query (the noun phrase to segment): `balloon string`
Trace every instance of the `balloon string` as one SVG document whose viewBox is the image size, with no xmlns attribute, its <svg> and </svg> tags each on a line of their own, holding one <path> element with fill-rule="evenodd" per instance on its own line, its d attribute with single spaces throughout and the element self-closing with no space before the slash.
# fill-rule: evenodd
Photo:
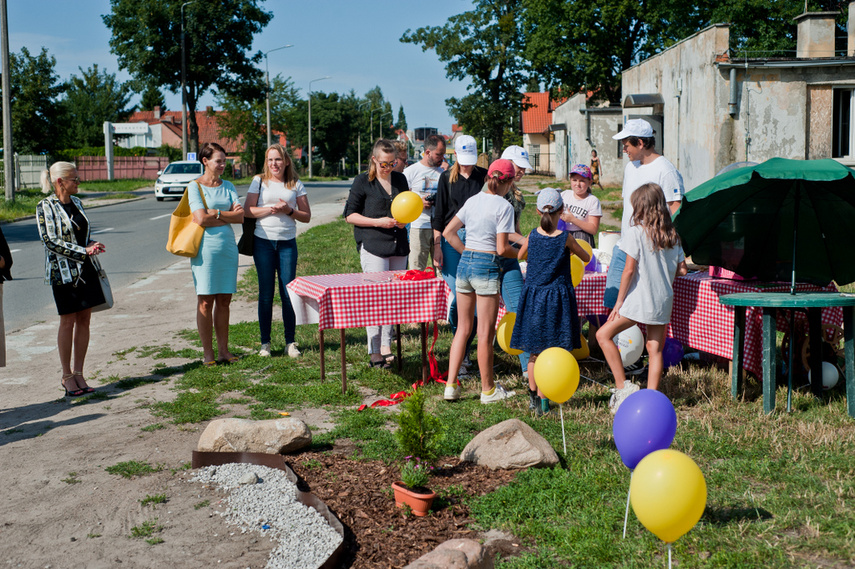
<svg viewBox="0 0 855 569">
<path fill-rule="evenodd" d="M 608 388 L 609 386 L 605 384 L 599 382 L 589 377 L 580 374 L 580 377 L 588 381 L 602 386 Z"/>
<path fill-rule="evenodd" d="M 564 452 L 565 456 L 567 454 L 566 441 L 566 436 L 564 424 L 563 411 L 563 404 L 559 404 L 561 421 L 562 431 L 563 444 Z"/>
<path fill-rule="evenodd" d="M 626 508 L 624 524 L 623 533 L 623 538 L 626 539 L 626 534 L 628 517 L 628 513 L 630 504 L 630 496 L 631 486 L 632 472 L 631 470 L 630 486 L 628 489 Z"/>
<path fill-rule="evenodd" d="M 672 565 L 671 550 L 671 542 L 667 543 L 668 555 L 668 568 L 671 569 Z"/>
</svg>

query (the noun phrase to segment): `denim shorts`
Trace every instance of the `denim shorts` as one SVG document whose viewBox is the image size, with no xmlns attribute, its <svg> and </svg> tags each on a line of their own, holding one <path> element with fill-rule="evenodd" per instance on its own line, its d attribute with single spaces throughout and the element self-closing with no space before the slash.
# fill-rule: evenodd
<svg viewBox="0 0 855 569">
<path fill-rule="evenodd" d="M 607 274 L 606 286 L 603 303 L 606 308 L 614 308 L 618 297 L 622 275 L 626 262 L 626 253 L 616 245 L 613 248 L 612 256 Z"/>
<path fill-rule="evenodd" d="M 499 256 L 491 253 L 464 251 L 458 264 L 456 278 L 456 291 L 464 293 L 475 293 L 481 296 L 495 295 L 499 293 L 500 287 L 500 271 Z"/>
</svg>

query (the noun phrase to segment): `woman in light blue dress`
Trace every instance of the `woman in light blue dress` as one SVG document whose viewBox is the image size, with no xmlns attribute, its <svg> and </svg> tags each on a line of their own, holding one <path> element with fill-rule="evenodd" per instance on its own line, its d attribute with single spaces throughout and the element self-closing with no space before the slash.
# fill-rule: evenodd
<svg viewBox="0 0 855 569">
<path fill-rule="evenodd" d="M 232 294 L 236 292 L 238 261 L 238 253 L 234 233 L 231 224 L 242 224 L 244 212 L 232 183 L 221 179 L 226 165 L 226 153 L 220 145 L 215 143 L 205 143 L 198 154 L 205 169 L 204 175 L 188 185 L 188 198 L 194 221 L 205 228 L 198 255 L 191 259 L 191 268 L 197 296 L 197 325 L 204 353 L 204 364 L 231 363 L 238 360 L 228 350 L 229 308 Z M 215 329 L 217 338 L 217 355 L 213 349 L 213 333 Z"/>
</svg>

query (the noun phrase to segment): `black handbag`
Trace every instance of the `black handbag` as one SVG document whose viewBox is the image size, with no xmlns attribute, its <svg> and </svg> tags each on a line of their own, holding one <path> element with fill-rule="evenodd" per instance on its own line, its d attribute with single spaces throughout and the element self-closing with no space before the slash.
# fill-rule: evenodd
<svg viewBox="0 0 855 569">
<path fill-rule="evenodd" d="M 237 247 L 240 254 L 251 256 L 253 255 L 254 237 L 254 233 L 256 226 L 257 218 L 250 218 L 245 216 L 242 225 L 242 235 L 238 242 Z"/>
</svg>

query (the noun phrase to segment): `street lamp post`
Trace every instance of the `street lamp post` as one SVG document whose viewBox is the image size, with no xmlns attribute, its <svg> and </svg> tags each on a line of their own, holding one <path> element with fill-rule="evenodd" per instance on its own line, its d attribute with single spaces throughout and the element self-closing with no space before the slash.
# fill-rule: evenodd
<svg viewBox="0 0 855 569">
<path fill-rule="evenodd" d="M 378 121 L 378 138 L 383 138 L 382 135 L 382 121 L 383 117 L 387 116 L 391 116 L 393 114 L 391 110 L 388 112 L 383 114 L 379 116 Z"/>
<path fill-rule="evenodd" d="M 269 73 L 268 58 L 268 54 L 276 51 L 292 47 L 292 44 L 288 44 L 281 47 L 276 48 L 264 53 L 266 72 L 266 120 L 267 142 L 268 149 L 272 144 L 271 122 L 270 113 L 270 99 L 269 95 L 270 91 Z"/>
<path fill-rule="evenodd" d="M 184 18 L 184 7 L 195 2 L 195 0 L 191 0 L 182 4 L 180 9 L 181 17 L 181 88 L 182 110 L 182 145 L 183 159 L 186 160 L 188 151 L 187 136 L 187 119 L 186 96 L 186 60 L 185 41 Z"/>
<path fill-rule="evenodd" d="M 361 166 L 361 132 L 357 124 L 358 137 L 357 148 L 357 174 Z M 359 110 L 372 101 L 366 101 L 359 105 L 358 104 L 357 110 Z"/>
<path fill-rule="evenodd" d="M 311 80 L 309 83 L 308 98 L 308 150 L 309 154 L 308 158 L 309 162 L 308 166 L 309 168 L 308 173 L 309 173 L 308 177 L 312 179 L 312 170 L 313 166 L 312 161 L 312 138 L 311 115 L 311 104 L 312 94 L 311 87 L 312 83 L 331 78 L 331 76 L 325 76 L 320 78 Z"/>
</svg>

